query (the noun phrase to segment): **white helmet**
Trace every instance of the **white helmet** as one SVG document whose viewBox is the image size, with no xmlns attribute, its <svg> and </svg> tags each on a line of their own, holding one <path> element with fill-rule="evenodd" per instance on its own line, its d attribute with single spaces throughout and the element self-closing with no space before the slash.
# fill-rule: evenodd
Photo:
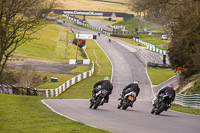
<svg viewBox="0 0 200 133">
<path fill-rule="evenodd" d="M 139 84 L 139 81 L 135 80 L 132 82 L 135 84 Z"/>
</svg>

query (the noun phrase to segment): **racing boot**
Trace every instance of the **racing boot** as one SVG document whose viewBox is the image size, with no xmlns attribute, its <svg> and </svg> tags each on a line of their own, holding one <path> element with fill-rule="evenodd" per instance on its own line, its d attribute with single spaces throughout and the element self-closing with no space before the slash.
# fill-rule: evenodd
<svg viewBox="0 0 200 133">
<path fill-rule="evenodd" d="M 121 107 L 121 105 L 119 103 L 117 109 L 120 109 Z"/>
<path fill-rule="evenodd" d="M 156 106 L 154 103 L 152 111 L 151 110 L 151 114 L 154 114 Z"/>
<path fill-rule="evenodd" d="M 91 100 L 90 98 L 90 102 L 93 102 L 95 98 L 95 94 L 93 94 Z"/>
<path fill-rule="evenodd" d="M 100 104 L 101 106 L 105 103 L 108 103 L 108 100 L 104 99 Z"/>
</svg>

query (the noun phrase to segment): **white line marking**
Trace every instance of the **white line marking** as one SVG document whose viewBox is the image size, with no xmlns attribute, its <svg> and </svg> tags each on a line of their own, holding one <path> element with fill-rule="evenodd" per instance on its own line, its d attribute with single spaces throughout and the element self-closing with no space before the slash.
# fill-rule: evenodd
<svg viewBox="0 0 200 133">
<path fill-rule="evenodd" d="M 41 102 L 45 105 L 51 110 L 59 115 L 63 116 L 64 117 L 74 121 L 78 122 L 80 122 L 68 116 L 62 114 L 54 110 L 51 106 L 44 102 L 44 100 L 41 100 Z M 101 129 L 97 127 L 89 124 L 83 123 L 86 125 L 94 128 Z M 81 123 L 82 123 L 82 122 L 81 121 Z"/>
<path fill-rule="evenodd" d="M 111 81 L 112 83 L 113 77 L 113 73 L 114 69 L 113 64 L 109 57 L 102 47 L 100 46 L 96 40 L 95 41 L 103 51 L 105 55 L 106 55 L 110 62 L 112 67 L 112 70 Z"/>
<path fill-rule="evenodd" d="M 96 61 L 95 61 L 98 67 L 99 67 L 98 72 L 99 73 L 100 73 L 101 67 L 98 63 L 98 58 L 94 49 L 93 48 L 93 52 L 96 58 Z"/>
</svg>

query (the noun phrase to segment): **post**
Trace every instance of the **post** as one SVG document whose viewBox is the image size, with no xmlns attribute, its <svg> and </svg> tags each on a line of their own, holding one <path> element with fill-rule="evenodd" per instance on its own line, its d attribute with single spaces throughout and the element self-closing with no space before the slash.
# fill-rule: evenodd
<svg viewBox="0 0 200 133">
<path fill-rule="evenodd" d="M 69 36 L 70 32 L 69 34 L 70 26 L 70 22 L 69 24 L 67 34 L 67 46 L 66 57 L 66 59 L 68 55 L 69 43 Z"/>
<path fill-rule="evenodd" d="M 79 30 L 78 32 L 77 45 L 76 56 L 76 60 L 75 69 L 77 66 L 77 62 L 78 50 L 79 37 Z"/>
</svg>

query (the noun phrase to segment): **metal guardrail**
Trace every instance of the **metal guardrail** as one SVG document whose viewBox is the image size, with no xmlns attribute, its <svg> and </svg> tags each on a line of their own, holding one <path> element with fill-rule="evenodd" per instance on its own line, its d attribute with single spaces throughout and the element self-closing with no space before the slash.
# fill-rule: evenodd
<svg viewBox="0 0 200 133">
<path fill-rule="evenodd" d="M 176 93 L 176 97 L 174 103 L 184 106 L 189 107 L 200 108 L 200 94 L 187 95 Z"/>
</svg>

